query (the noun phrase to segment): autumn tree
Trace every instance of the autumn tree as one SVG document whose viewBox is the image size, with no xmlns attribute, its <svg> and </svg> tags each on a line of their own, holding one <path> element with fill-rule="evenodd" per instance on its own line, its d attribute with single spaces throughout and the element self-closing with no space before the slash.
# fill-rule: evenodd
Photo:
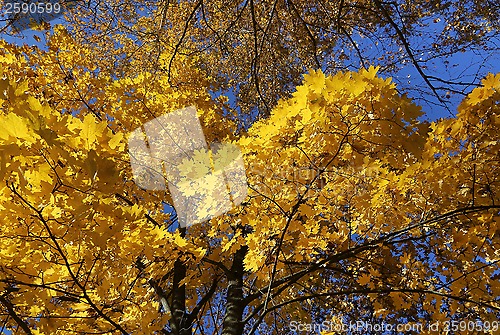
<svg viewBox="0 0 500 335">
<path fill-rule="evenodd" d="M 422 109 L 398 92 L 390 78 L 381 78 L 374 67 L 327 76 L 322 70 L 311 70 L 289 98 L 280 100 L 267 117 L 238 133 L 238 118 L 229 114 L 225 97 L 212 98 L 215 79 L 196 56 L 175 55 L 183 61 L 171 62 L 176 50 L 157 50 L 158 71 L 145 65 L 142 57 L 131 57 L 122 72 L 114 73 L 108 68 L 115 54 L 99 61 L 94 46 L 81 42 L 60 25 L 48 39 L 47 50 L 2 42 L 0 61 L 2 71 L 0 131 L 1 214 L 0 303 L 2 328 L 29 334 L 103 333 L 108 334 L 258 334 L 293 333 L 292 322 L 341 324 L 359 320 L 375 324 L 415 323 L 426 327 L 438 321 L 470 321 L 485 333 L 497 334 L 496 322 L 499 316 L 499 127 L 500 75 L 490 75 L 462 101 L 456 117 L 429 123 L 418 121 Z M 169 191 L 145 191 L 134 183 L 126 142 L 131 131 L 164 114 L 191 105 L 196 106 L 208 142 L 232 142 L 243 150 L 249 193 L 245 201 L 226 214 L 188 228 L 179 227 Z M 146 44 L 139 49 L 152 53 L 154 44 Z"/>
</svg>

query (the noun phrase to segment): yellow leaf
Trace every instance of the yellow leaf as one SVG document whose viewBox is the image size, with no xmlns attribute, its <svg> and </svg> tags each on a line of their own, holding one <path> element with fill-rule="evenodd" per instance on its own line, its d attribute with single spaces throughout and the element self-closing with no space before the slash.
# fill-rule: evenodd
<svg viewBox="0 0 500 335">
<path fill-rule="evenodd" d="M 461 123 L 459 121 L 455 121 L 451 127 L 451 132 L 449 133 L 453 136 L 454 136 L 458 133 L 461 128 Z"/>
<path fill-rule="evenodd" d="M 87 114 L 84 118 L 81 130 L 80 135 L 86 145 L 87 149 L 91 149 L 99 136 L 101 135 L 107 125 L 103 122 L 97 123 L 95 118 L 91 114 Z"/>
<path fill-rule="evenodd" d="M 25 93 L 28 89 L 28 83 L 27 81 L 23 81 L 17 85 L 14 92 L 15 96 L 19 96 Z"/>
<path fill-rule="evenodd" d="M 0 138 L 7 139 L 11 136 L 16 138 L 25 140 L 31 143 L 34 141 L 34 134 L 30 128 L 28 127 L 28 123 L 26 119 L 19 116 L 13 113 L 10 113 L 5 116 L 0 118 Z"/>
<path fill-rule="evenodd" d="M 311 70 L 309 74 L 304 75 L 304 79 L 307 83 L 313 92 L 317 93 L 321 93 L 322 90 L 325 86 L 325 77 L 324 73 L 320 70 L 315 71 Z"/>
<path fill-rule="evenodd" d="M 0 56 L 0 62 L 4 63 L 5 64 L 13 64 L 17 62 L 17 60 L 15 56 L 11 54 L 8 54 Z"/>
<path fill-rule="evenodd" d="M 369 275 L 367 274 L 363 274 L 362 276 L 358 277 L 358 283 L 361 285 L 365 285 L 369 283 L 371 279 Z"/>
<path fill-rule="evenodd" d="M 174 241 L 175 244 L 180 247 L 183 247 L 187 245 L 187 241 L 182 237 L 180 235 L 176 235 Z"/>
<path fill-rule="evenodd" d="M 123 133 L 119 132 L 120 133 L 115 134 L 112 138 L 108 143 L 111 149 L 115 149 L 122 141 L 123 137 Z M 124 145 L 120 145 L 121 148 Z"/>
<path fill-rule="evenodd" d="M 373 79 L 375 78 L 377 73 L 380 68 L 380 66 L 375 67 L 371 66 L 370 66 L 368 70 L 363 69 L 359 72 L 366 78 L 369 79 Z"/>
<path fill-rule="evenodd" d="M 49 164 L 45 163 L 46 164 L 41 164 L 35 169 L 31 169 L 25 172 L 25 179 L 31 184 L 34 189 L 39 190 L 41 189 L 41 183 L 43 182 L 52 183 L 52 178 L 50 174 L 52 170 Z"/>
</svg>

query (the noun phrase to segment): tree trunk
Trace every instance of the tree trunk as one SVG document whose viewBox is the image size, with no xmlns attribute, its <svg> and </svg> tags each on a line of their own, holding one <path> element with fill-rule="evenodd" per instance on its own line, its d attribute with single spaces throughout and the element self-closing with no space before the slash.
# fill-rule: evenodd
<svg viewBox="0 0 500 335">
<path fill-rule="evenodd" d="M 172 316 L 171 327 L 173 335 L 192 335 L 191 325 L 188 321 L 186 310 L 186 289 L 185 284 L 180 285 L 180 282 L 185 278 L 187 270 L 186 269 L 186 265 L 179 259 L 177 259 L 174 264 L 171 310 Z M 179 228 L 181 236 L 184 237 L 186 232 L 186 228 Z"/>
<path fill-rule="evenodd" d="M 185 303 L 186 295 L 186 289 L 184 284 L 180 285 L 178 284 L 186 277 L 186 267 L 180 260 L 176 260 L 174 267 L 172 299 L 172 322 L 171 326 L 173 334 L 178 335 L 190 335 L 192 334 L 190 325 L 186 324 L 187 320 Z"/>
<path fill-rule="evenodd" d="M 244 258 L 248 249 L 246 246 L 242 246 L 235 254 L 232 266 L 228 275 L 228 284 L 226 304 L 226 310 L 223 322 L 223 328 L 222 335 L 243 335 L 244 326 L 242 319 L 243 313 L 246 306 L 243 301 L 243 273 L 244 275 L 243 262 Z"/>
</svg>

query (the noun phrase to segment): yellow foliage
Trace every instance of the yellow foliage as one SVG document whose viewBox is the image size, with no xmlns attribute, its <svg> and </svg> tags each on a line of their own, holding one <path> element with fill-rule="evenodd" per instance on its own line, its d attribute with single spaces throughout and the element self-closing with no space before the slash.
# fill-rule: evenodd
<svg viewBox="0 0 500 335">
<path fill-rule="evenodd" d="M 422 110 L 406 97 L 399 95 L 391 80 L 378 77 L 376 68 L 327 76 L 320 70 L 310 71 L 292 96 L 279 102 L 268 118 L 260 120 L 236 137 L 234 120 L 227 118 L 218 102 L 212 100 L 202 71 L 186 68 L 186 87 L 174 88 L 166 76 L 144 71 L 114 79 L 110 73 L 94 71 L 98 65 L 89 62 L 90 50 L 79 46 L 61 27 L 56 29 L 46 52 L 33 52 L 28 62 L 38 65 L 31 76 L 18 80 L 26 72 L 20 50 L 0 56 L 2 68 L 0 126 L 0 223 L 0 297 L 0 307 L 7 316 L 10 304 L 32 332 L 42 334 L 93 333 L 152 334 L 178 321 L 170 309 L 173 300 L 182 294 L 185 316 L 194 310 L 197 318 L 210 327 L 208 306 L 230 300 L 229 292 L 239 284 L 246 313 L 268 309 L 262 321 L 271 325 L 275 310 L 290 319 L 312 321 L 312 311 L 337 312 L 331 320 L 349 315 L 397 322 L 411 309 L 417 321 L 442 321 L 444 309 L 450 317 L 470 312 L 487 320 L 498 306 L 499 171 L 499 76 L 487 76 L 483 87 L 472 92 L 461 105 L 457 117 L 426 124 L 417 120 Z M 169 191 L 147 192 L 134 185 L 125 142 L 130 131 L 167 111 L 195 103 L 208 141 L 232 141 L 243 150 L 250 194 L 239 207 L 210 221 L 174 232 L 175 214 L 165 212 L 163 205 L 171 202 Z M 185 176 L 194 179 L 205 174 L 210 164 L 201 153 L 193 153 L 198 159 L 183 161 Z M 214 188 L 209 178 L 188 191 L 193 195 Z M 178 80 L 185 67 L 175 69 Z M 8 319 L 9 328 L 15 327 L 13 318 Z M 165 63 L 168 55 L 159 57 Z"/>
</svg>

